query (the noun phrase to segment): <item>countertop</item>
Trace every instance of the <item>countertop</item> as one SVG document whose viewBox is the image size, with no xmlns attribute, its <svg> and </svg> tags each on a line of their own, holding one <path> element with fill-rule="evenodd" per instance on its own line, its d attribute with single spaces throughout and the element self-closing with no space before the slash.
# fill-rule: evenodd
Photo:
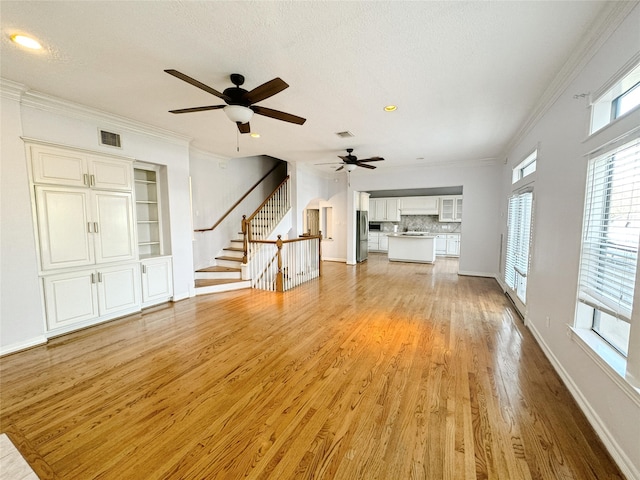
<svg viewBox="0 0 640 480">
<path fill-rule="evenodd" d="M 398 232 L 396 233 L 388 233 L 387 236 L 390 237 L 404 238 L 425 239 L 435 239 L 436 235 L 424 232 Z"/>
</svg>

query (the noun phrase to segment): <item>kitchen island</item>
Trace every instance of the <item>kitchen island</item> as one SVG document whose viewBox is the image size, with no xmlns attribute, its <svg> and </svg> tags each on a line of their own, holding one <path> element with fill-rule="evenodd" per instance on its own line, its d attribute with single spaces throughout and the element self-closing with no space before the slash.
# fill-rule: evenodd
<svg viewBox="0 0 640 480">
<path fill-rule="evenodd" d="M 433 263 L 435 260 L 435 236 L 431 234 L 418 232 L 407 232 L 403 233 L 396 233 L 388 234 L 389 240 L 388 257 L 389 261 L 428 263 Z"/>
</svg>

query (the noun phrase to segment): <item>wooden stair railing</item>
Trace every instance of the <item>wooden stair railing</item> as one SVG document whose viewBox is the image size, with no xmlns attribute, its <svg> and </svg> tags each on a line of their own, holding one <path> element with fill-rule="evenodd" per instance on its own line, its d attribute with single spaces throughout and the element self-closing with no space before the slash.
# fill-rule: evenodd
<svg viewBox="0 0 640 480">
<path fill-rule="evenodd" d="M 252 275 L 254 287 L 278 292 L 284 292 L 322 275 L 321 234 L 311 235 L 283 241 L 279 234 L 276 240 L 252 240 L 251 245 L 262 246 L 270 245 L 275 246 L 276 252 L 271 249 L 261 254 L 267 257 L 267 268 L 257 276 Z M 272 266 L 276 259 L 276 271 L 273 280 L 268 271 Z M 288 251 L 283 253 L 284 247 L 288 247 Z M 258 262 L 262 265 L 266 262 Z"/>
<path fill-rule="evenodd" d="M 202 229 L 195 229 L 194 232 L 204 232 L 213 230 L 224 221 L 227 216 L 250 194 L 259 185 L 273 172 L 281 165 L 277 164 L 272 168 L 259 180 L 238 200 L 226 211 L 218 221 L 214 223 L 213 227 Z"/>
<path fill-rule="evenodd" d="M 288 211 L 291 207 L 289 185 L 290 176 L 287 176 L 262 203 L 250 217 L 243 216 L 241 230 L 243 237 L 243 263 L 247 264 L 249 257 L 249 242 L 260 240 L 265 240 Z"/>
</svg>

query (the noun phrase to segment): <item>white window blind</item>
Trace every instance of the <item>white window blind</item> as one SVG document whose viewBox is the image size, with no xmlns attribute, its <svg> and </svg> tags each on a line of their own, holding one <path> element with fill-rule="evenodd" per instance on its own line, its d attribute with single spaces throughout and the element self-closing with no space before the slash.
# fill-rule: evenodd
<svg viewBox="0 0 640 480">
<path fill-rule="evenodd" d="M 532 191 L 512 196 L 509 200 L 508 213 L 508 231 L 506 252 L 505 273 L 505 281 L 509 287 L 517 291 L 519 296 L 523 302 L 526 300 L 524 293 L 526 292 L 526 278 L 528 274 L 529 258 L 529 250 L 531 235 L 531 218 L 532 202 L 533 196 Z"/>
<path fill-rule="evenodd" d="M 630 323 L 631 318 L 640 233 L 640 139 L 637 139 L 603 155 L 590 159 L 588 169 L 579 286 L 579 300 L 598 310 Z"/>
</svg>

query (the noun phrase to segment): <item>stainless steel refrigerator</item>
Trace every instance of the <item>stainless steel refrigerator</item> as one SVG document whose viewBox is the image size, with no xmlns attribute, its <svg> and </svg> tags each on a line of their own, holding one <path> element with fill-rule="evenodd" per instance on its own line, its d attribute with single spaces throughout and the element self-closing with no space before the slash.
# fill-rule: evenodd
<svg viewBox="0 0 640 480">
<path fill-rule="evenodd" d="M 368 211 L 356 211 L 356 262 L 362 262 L 368 259 L 368 233 L 369 231 L 368 216 Z"/>
</svg>

